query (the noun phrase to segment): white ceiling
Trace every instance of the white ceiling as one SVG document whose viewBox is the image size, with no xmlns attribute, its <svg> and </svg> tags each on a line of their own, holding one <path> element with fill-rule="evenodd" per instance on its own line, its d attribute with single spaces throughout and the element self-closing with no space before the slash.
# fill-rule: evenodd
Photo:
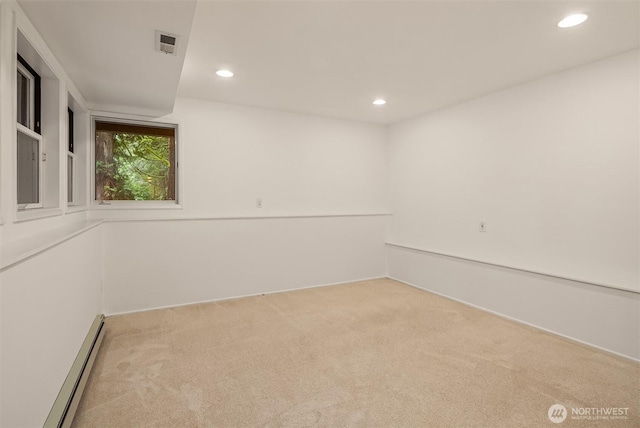
<svg viewBox="0 0 640 428">
<path fill-rule="evenodd" d="M 19 4 L 67 72 L 93 110 L 120 112 L 149 115 L 162 115 L 172 112 L 183 64 L 196 4 L 196 0 L 157 1 L 75 0 L 20 0 Z M 180 35 L 178 56 L 168 55 L 155 50 L 155 33 L 156 29 Z"/>
<path fill-rule="evenodd" d="M 182 96 L 369 122 L 387 124 L 426 113 L 523 82 L 640 47 L 640 1 L 630 1 L 364 1 L 105 1 L 97 0 L 77 2 L 21 0 L 20 4 L 91 105 L 162 114 L 171 109 L 177 91 Z M 155 28 L 183 35 L 182 54 L 188 37 L 186 58 L 172 57 L 156 53 L 150 45 Z M 589 12 L 590 18 L 584 25 L 564 30 L 555 26 L 563 16 L 575 12 Z M 229 80 L 214 75 L 219 68 L 230 68 L 236 75 Z M 386 98 L 388 103 L 380 108 L 370 104 L 376 96 Z"/>
</svg>

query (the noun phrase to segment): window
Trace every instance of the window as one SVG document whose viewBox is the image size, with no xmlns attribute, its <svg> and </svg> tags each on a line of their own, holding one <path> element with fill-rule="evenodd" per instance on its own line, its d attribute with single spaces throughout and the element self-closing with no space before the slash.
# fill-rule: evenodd
<svg viewBox="0 0 640 428">
<path fill-rule="evenodd" d="M 176 201 L 176 126 L 145 122 L 117 122 L 104 119 L 96 119 L 94 123 L 95 133 L 95 199 L 99 201 L 126 200 L 153 201 Z"/>
<path fill-rule="evenodd" d="M 38 208 L 42 206 L 40 199 L 41 178 L 40 169 L 40 164 L 42 156 L 41 147 L 41 140 L 37 134 L 31 134 L 19 129 L 17 133 L 17 201 L 20 209 L 34 208 Z"/>
<path fill-rule="evenodd" d="M 16 108 L 17 130 L 17 202 L 19 209 L 36 208 L 42 207 L 41 198 L 42 180 L 41 167 L 44 157 L 42 150 L 42 141 L 40 125 L 40 77 L 35 71 L 19 54 L 16 76 L 17 86 L 17 103 Z"/>
<path fill-rule="evenodd" d="M 40 77 L 30 65 L 18 54 L 17 77 L 17 122 L 23 126 L 39 134 L 41 133 L 40 127 L 41 105 L 41 81 Z"/>
<path fill-rule="evenodd" d="M 68 107 L 68 142 L 67 165 L 67 202 L 69 205 L 74 204 L 75 200 L 74 199 L 75 174 L 74 169 L 75 158 L 74 149 L 75 132 L 74 121 L 74 112 Z"/>
</svg>

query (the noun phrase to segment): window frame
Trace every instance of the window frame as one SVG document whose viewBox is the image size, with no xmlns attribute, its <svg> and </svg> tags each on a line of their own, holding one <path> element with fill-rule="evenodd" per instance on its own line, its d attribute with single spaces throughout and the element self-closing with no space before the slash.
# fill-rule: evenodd
<svg viewBox="0 0 640 428">
<path fill-rule="evenodd" d="M 17 54 L 17 62 L 16 73 L 20 72 L 24 76 L 29 80 L 30 93 L 29 94 L 29 126 L 24 126 L 27 128 L 38 134 L 42 135 L 41 128 L 41 94 L 42 90 L 41 85 L 41 77 L 28 63 L 20 54 Z M 16 96 L 16 123 L 20 123 L 17 120 L 17 93 Z"/>
<path fill-rule="evenodd" d="M 68 115 L 67 128 L 68 136 L 66 170 L 67 168 L 67 206 L 73 206 L 77 204 L 76 175 L 76 171 L 77 167 L 76 163 L 75 146 L 75 136 L 74 113 L 72 109 L 68 106 L 67 111 Z M 69 169 L 71 166 L 71 174 Z"/>
<path fill-rule="evenodd" d="M 129 117 L 115 116 L 108 113 L 101 112 L 91 115 L 91 133 L 92 143 L 90 146 L 90 184 L 91 188 L 90 193 L 90 203 L 91 209 L 106 210 L 120 210 L 135 209 L 133 210 L 159 209 L 163 210 L 170 209 L 182 209 L 181 203 L 182 193 L 182 175 L 180 166 L 181 152 L 180 134 L 181 128 L 180 123 L 172 121 L 155 121 L 142 117 Z M 160 128 L 174 128 L 174 155 L 175 167 L 174 187 L 175 196 L 174 200 L 96 200 L 96 122 L 105 122 L 133 126 L 138 126 Z"/>
<path fill-rule="evenodd" d="M 66 173 L 67 181 L 67 206 L 72 206 L 76 205 L 76 161 L 75 154 L 71 152 L 67 152 L 67 175 Z M 71 171 L 68 169 L 71 168 Z"/>
<path fill-rule="evenodd" d="M 28 203 L 26 204 L 18 202 L 18 172 L 16 169 L 16 203 L 18 212 L 33 209 L 40 209 L 44 207 L 43 199 L 44 177 L 44 162 L 43 139 L 41 135 L 19 123 L 16 123 L 17 129 L 16 137 L 18 133 L 22 134 L 37 141 L 38 141 L 38 151 L 36 155 L 38 168 L 38 203 Z M 17 167 L 19 167 L 19 163 L 17 161 L 19 138 L 16 138 L 16 156 Z"/>
<path fill-rule="evenodd" d="M 18 212 L 33 209 L 42 209 L 44 206 L 44 174 L 45 176 L 44 163 L 45 159 L 44 142 L 42 135 L 41 122 L 41 80 L 40 76 L 28 63 L 20 54 L 17 54 L 16 71 L 16 83 L 18 78 L 18 73 L 24 76 L 29 81 L 29 92 L 27 97 L 28 107 L 28 127 L 18 122 L 18 105 L 17 82 L 15 86 L 16 94 L 14 109 L 15 108 L 16 131 L 15 154 L 16 163 L 15 180 L 16 192 L 15 201 Z M 18 144 L 20 144 L 19 133 L 39 142 L 36 157 L 36 161 L 38 177 L 37 182 L 37 203 L 19 203 L 18 198 L 19 169 L 20 165 L 18 161 Z"/>
</svg>

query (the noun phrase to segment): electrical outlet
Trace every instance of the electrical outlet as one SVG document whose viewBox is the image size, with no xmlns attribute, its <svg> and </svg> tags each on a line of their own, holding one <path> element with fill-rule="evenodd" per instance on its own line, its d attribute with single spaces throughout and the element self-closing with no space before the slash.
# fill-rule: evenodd
<svg viewBox="0 0 640 428">
<path fill-rule="evenodd" d="M 261 198 L 257 198 L 256 201 L 256 207 L 258 208 L 262 208 L 262 200 Z"/>
<path fill-rule="evenodd" d="M 482 232 L 486 232 L 486 225 L 484 221 L 480 221 L 479 224 L 479 231 Z"/>
</svg>

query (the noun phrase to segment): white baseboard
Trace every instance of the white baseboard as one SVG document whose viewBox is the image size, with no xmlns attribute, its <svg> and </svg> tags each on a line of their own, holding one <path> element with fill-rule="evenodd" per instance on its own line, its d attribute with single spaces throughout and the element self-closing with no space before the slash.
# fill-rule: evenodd
<svg viewBox="0 0 640 428">
<path fill-rule="evenodd" d="M 243 298 L 282 293 L 286 292 L 317 288 L 340 285 L 358 282 L 368 281 L 387 278 L 383 276 L 384 277 L 376 277 L 350 280 L 345 282 L 340 282 L 308 286 L 271 291 L 267 291 L 260 293 L 242 295 L 219 298 L 178 304 L 129 311 L 117 312 L 105 314 L 108 317 L 146 312 L 155 310 L 175 308 L 180 307 L 201 304 L 212 303 Z"/>
</svg>

